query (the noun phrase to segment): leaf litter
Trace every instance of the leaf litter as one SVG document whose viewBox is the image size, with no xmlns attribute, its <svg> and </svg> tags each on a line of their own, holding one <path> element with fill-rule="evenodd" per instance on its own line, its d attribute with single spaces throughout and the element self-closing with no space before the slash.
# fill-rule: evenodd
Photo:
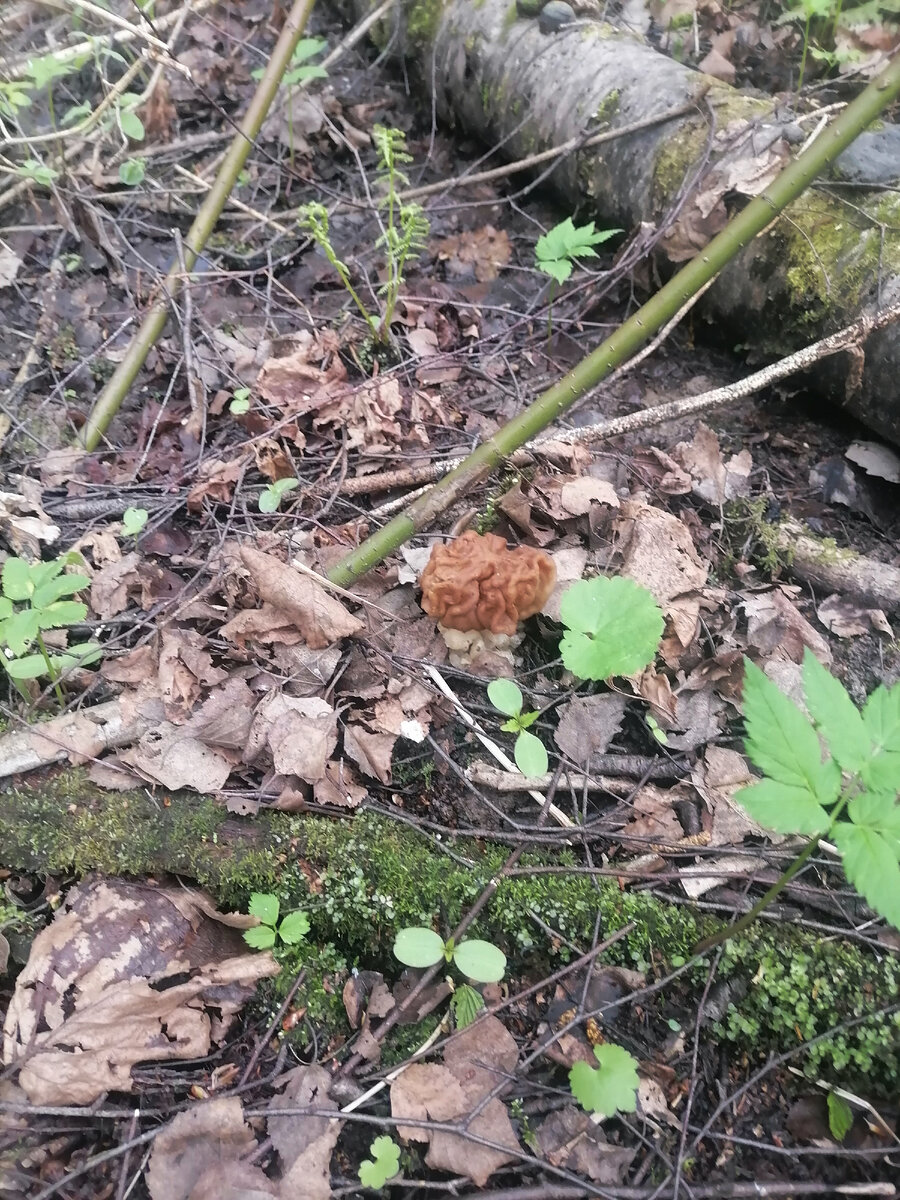
<svg viewBox="0 0 900 1200">
<path fill-rule="evenodd" d="M 93 781 L 218 794 L 229 807 L 344 814 L 376 802 L 450 832 L 503 832 L 523 818 L 518 802 L 485 790 L 467 810 L 439 765 L 433 790 L 400 779 L 403 759 L 420 762 L 426 736 L 474 777 L 478 756 L 421 666 L 447 667 L 448 651 L 419 606 L 416 582 L 439 529 L 422 537 L 344 595 L 322 581 L 328 567 L 379 523 L 378 504 L 406 486 L 399 473 L 457 455 L 498 426 L 557 368 L 540 336 L 517 334 L 515 308 L 528 308 L 533 294 L 514 290 L 522 233 L 494 193 L 473 195 L 473 219 L 440 225 L 398 308 L 397 335 L 408 363 L 360 377 L 357 340 L 341 331 L 332 280 L 314 253 L 287 262 L 278 280 L 292 300 L 270 320 L 262 294 L 210 279 L 194 347 L 194 375 L 207 400 L 207 426 L 198 425 L 180 386 L 172 404 L 153 395 L 101 460 L 61 449 L 29 463 L 0 504 L 0 533 L 12 554 L 79 547 L 91 578 L 89 620 L 112 634 L 101 670 L 68 685 L 85 688 L 82 710 L 1 735 L 0 754 L 17 774 L 49 762 L 90 763 Z M 789 503 L 820 522 L 844 496 L 855 519 L 877 527 L 881 510 L 859 471 L 889 488 L 897 483 L 890 453 L 859 440 L 826 448 L 854 463 L 852 479 L 812 466 L 831 491 L 784 485 L 811 454 L 748 407 L 732 429 L 686 428 L 608 447 L 546 443 L 495 489 L 468 499 L 508 542 L 547 549 L 560 582 L 529 628 L 521 662 L 542 713 L 543 737 L 584 780 L 606 776 L 625 789 L 587 791 L 586 822 L 603 821 L 605 860 L 627 889 L 654 885 L 629 873 L 641 850 L 689 897 L 732 897 L 729 886 L 766 871 L 779 836 L 763 831 L 731 799 L 751 776 L 733 738 L 744 651 L 787 690 L 798 689 L 804 649 L 871 680 L 825 633 L 880 648 L 893 635 L 886 612 L 843 595 L 815 596 L 788 581 L 787 564 L 765 561 L 764 517 L 741 539 L 733 535 L 744 502 Z M 196 891 L 100 879 L 71 887 L 54 921 L 36 938 L 7 1010 L 3 1054 L 33 1104 L 90 1104 L 105 1093 L 140 1092 L 139 1064 L 201 1058 L 223 1042 L 258 980 L 278 970 L 270 956 L 251 953 Z M 410 1161 L 484 1186 L 526 1156 L 608 1186 L 627 1181 L 640 1145 L 567 1103 L 530 1129 L 510 1099 L 526 1083 L 531 1101 L 549 1084 L 521 1067 L 522 1052 L 556 994 L 551 987 L 533 1008 L 522 1002 L 457 1034 L 434 1061 L 416 1062 L 389 1084 L 390 1110 Z M 234 1094 L 185 1107 L 156 1136 L 146 1180 L 151 1197 L 330 1196 L 338 1142 L 353 1126 L 338 1119 L 332 1069 L 314 1063 L 280 1075 L 266 1098 L 270 1116 Z M 649 588 L 667 619 L 660 667 L 619 682 L 617 691 L 578 690 L 551 663 L 565 585 L 597 573 L 621 574 Z M 321 96 L 298 92 L 263 131 L 263 143 L 295 158 L 302 176 L 333 181 L 336 128 L 365 154 L 375 105 L 352 105 L 329 84 Z M 729 128 L 730 159 L 705 182 L 668 238 L 687 249 L 721 222 L 725 192 L 757 193 L 771 176 L 783 147 L 751 147 L 750 130 Z M 645 1032 L 638 1103 L 678 1129 L 689 1064 Z M 250 94 L 249 71 L 237 49 L 225 71 L 212 26 L 199 21 L 180 57 L 217 102 Z M 54 301 L 53 312 L 76 331 L 77 353 L 86 361 L 102 347 L 113 283 L 95 275 Z M 654 1018 L 632 996 L 647 979 L 620 977 L 605 991 L 587 974 L 564 998 L 579 1011 L 618 1004 L 622 1023 L 610 1036 L 633 1037 Z M 379 1061 L 378 1026 L 418 983 L 406 975 L 392 991 L 382 982 L 353 1004 L 340 980 L 367 1062 Z M 145 115 L 148 131 L 165 143 L 194 90 L 178 75 Z M 121 502 L 86 519 L 77 504 L 114 495 L 145 503 L 154 527 L 132 541 L 120 535 Z M 490 674 L 514 672 L 510 660 L 486 655 L 453 674 L 453 687 L 477 710 Z M 261 519 L 255 502 L 261 481 L 301 479 L 289 512 Z M 171 376 L 181 339 L 163 338 L 144 378 L 148 386 Z M 668 362 L 639 376 L 644 396 L 668 387 L 671 366 L 691 385 L 696 368 Z M 744 52 L 718 30 L 705 66 L 726 73 Z M 596 1062 L 578 1019 L 557 1062 Z M 164 265 L 169 243 L 129 226 L 150 264 Z M 366 235 L 345 218 L 340 231 L 368 270 Z M 252 185 L 270 202 L 274 164 L 259 156 Z M 446 1001 L 449 986 L 439 983 L 419 1001 L 418 1017 Z M 98 382 L 79 368 L 78 404 L 89 405 Z M 233 14 L 222 27 L 242 47 L 247 19 Z M 732 27 L 737 18 L 712 4 L 699 19 Z M 661 751 L 641 718 L 647 704 L 666 740 Z M 642 401 L 626 384 L 609 399 L 624 409 Z M 235 388 L 250 388 L 249 411 L 230 414 Z M 20 282 L 30 251 L 2 259 Z M 244 268 L 230 248 L 220 264 L 223 278 Z M 663 760 L 675 770 L 664 783 L 643 776 Z M 307 306 L 308 328 L 297 329 L 296 296 Z M 364 490 L 386 470 L 394 482 Z"/>
</svg>

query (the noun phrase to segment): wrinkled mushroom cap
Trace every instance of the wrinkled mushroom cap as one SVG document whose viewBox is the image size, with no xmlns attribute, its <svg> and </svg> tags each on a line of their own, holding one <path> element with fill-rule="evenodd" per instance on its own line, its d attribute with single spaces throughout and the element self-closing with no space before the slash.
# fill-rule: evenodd
<svg viewBox="0 0 900 1200">
<path fill-rule="evenodd" d="M 448 545 L 435 545 L 421 579 L 423 609 L 446 628 L 462 631 L 489 631 L 494 634 L 514 634 L 519 621 L 537 613 L 546 602 L 555 584 L 556 572 L 552 559 L 543 552 L 523 545 L 509 551 L 503 538 L 493 534 L 481 535 L 470 529 Z"/>
</svg>

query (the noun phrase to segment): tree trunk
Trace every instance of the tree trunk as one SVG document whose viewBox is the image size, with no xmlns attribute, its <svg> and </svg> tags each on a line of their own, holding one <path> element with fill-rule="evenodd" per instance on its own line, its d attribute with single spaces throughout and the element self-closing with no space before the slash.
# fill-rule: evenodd
<svg viewBox="0 0 900 1200">
<path fill-rule="evenodd" d="M 519 18 L 507 0 L 401 0 L 379 36 L 387 43 L 399 23 L 400 43 L 432 95 L 439 117 L 461 126 L 514 161 L 599 130 L 622 128 L 696 104 L 695 111 L 564 157 L 548 177 L 566 210 L 631 230 L 666 219 L 683 188 L 689 188 L 656 251 L 662 274 L 703 248 L 747 195 L 761 193 L 816 122 L 799 125 L 773 101 L 747 95 L 663 56 L 635 35 L 586 18 L 553 34 L 541 34 L 537 20 Z M 724 270 L 701 304 L 706 319 L 757 358 L 776 358 L 852 321 L 868 306 L 889 304 L 900 296 L 900 194 L 871 187 L 840 185 L 841 165 L 832 181 L 820 181 Z M 900 333 L 893 325 L 870 337 L 864 359 L 831 360 L 822 376 L 834 400 L 892 440 L 900 442 Z M 867 156 L 900 130 L 891 126 L 861 135 L 854 147 L 854 163 L 840 159 L 845 174 L 865 175 Z"/>
</svg>

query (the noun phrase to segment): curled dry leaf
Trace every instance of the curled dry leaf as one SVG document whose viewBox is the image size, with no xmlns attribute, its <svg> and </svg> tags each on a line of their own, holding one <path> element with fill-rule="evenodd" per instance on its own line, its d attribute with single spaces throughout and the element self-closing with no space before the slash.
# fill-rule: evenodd
<svg viewBox="0 0 900 1200">
<path fill-rule="evenodd" d="M 606 1185 L 621 1184 L 638 1151 L 633 1149 L 610 1145 L 601 1129 L 585 1111 L 571 1104 L 545 1118 L 535 1131 L 540 1154 L 552 1165 L 586 1176 L 595 1182 Z"/>
<path fill-rule="evenodd" d="M 211 1196 L 208 1187 L 211 1175 L 220 1170 L 227 1172 L 238 1169 L 242 1158 L 255 1148 L 256 1140 L 252 1131 L 244 1121 L 241 1103 L 237 1097 L 222 1097 L 197 1106 L 176 1115 L 154 1141 L 147 1177 L 147 1187 L 153 1200 L 200 1200 L 194 1190 L 203 1182 L 203 1195 Z"/>
<path fill-rule="evenodd" d="M 331 1194 L 329 1165 L 343 1122 L 336 1119 L 306 1115 L 299 1118 L 274 1112 L 268 1119 L 268 1132 L 281 1160 L 282 1176 L 279 1192 L 280 1200 L 328 1200 Z M 323 1067 L 314 1064 L 300 1067 L 286 1074 L 282 1094 L 271 1097 L 269 1109 L 333 1109 L 337 1106 L 329 1094 L 334 1077 Z"/>
<path fill-rule="evenodd" d="M 335 596 L 309 576 L 250 546 L 243 546 L 241 550 L 241 558 L 251 575 L 260 598 L 270 604 L 282 614 L 286 622 L 295 625 L 307 645 L 314 649 L 324 648 L 344 637 L 352 636 L 363 630 L 363 623 L 349 612 Z"/>
<path fill-rule="evenodd" d="M 132 1066 L 140 1062 L 203 1058 L 253 992 L 259 979 L 279 973 L 271 955 L 247 951 L 239 931 L 210 916 L 215 910 L 210 899 L 200 892 L 100 880 L 73 888 L 51 924 L 34 940 L 28 962 L 18 979 L 3 1030 L 3 1061 L 9 1065 L 23 1058 L 19 1082 L 35 1104 L 89 1104 L 105 1091 L 130 1091 Z"/>
<path fill-rule="evenodd" d="M 257 761 L 265 748 L 269 751 L 275 771 L 280 775 L 288 776 L 295 775 L 312 785 L 324 777 L 326 765 L 335 748 L 337 740 L 337 715 L 329 703 L 317 698 L 297 698 L 273 692 L 258 704 L 244 755 L 247 762 Z"/>
</svg>

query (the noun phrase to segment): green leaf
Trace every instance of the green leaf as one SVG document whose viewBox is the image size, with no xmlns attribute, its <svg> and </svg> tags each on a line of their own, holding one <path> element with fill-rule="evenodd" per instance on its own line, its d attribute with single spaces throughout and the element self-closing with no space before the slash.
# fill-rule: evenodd
<svg viewBox="0 0 900 1200">
<path fill-rule="evenodd" d="M 854 1117 L 852 1109 L 844 1098 L 830 1090 L 827 1095 L 827 1102 L 829 1129 L 835 1140 L 839 1142 L 843 1141 L 853 1124 Z"/>
<path fill-rule="evenodd" d="M 31 599 L 32 606 L 37 609 L 45 608 L 66 595 L 71 595 L 89 586 L 91 581 L 87 576 L 75 574 L 67 574 L 48 580 L 36 588 Z"/>
<path fill-rule="evenodd" d="M 263 924 L 275 927 L 278 922 L 280 907 L 278 897 L 270 893 L 263 893 L 253 892 L 248 905 L 248 914 L 259 919 Z"/>
<path fill-rule="evenodd" d="M 120 163 L 118 170 L 118 176 L 121 182 L 127 186 L 132 187 L 138 186 L 144 180 L 146 173 L 146 164 L 142 159 L 134 158 L 130 158 Z"/>
<path fill-rule="evenodd" d="M 521 731 L 518 735 L 514 748 L 514 756 L 516 764 L 523 775 L 530 777 L 540 776 L 547 772 L 549 763 L 546 748 L 538 737 L 526 731 Z"/>
<path fill-rule="evenodd" d="M 147 509 L 133 507 L 129 507 L 124 510 L 122 521 L 122 532 L 124 536 L 135 537 L 143 530 L 147 523 L 149 516 Z"/>
<path fill-rule="evenodd" d="M 22 680 L 39 678 L 47 673 L 47 664 L 41 654 L 30 654 L 11 660 L 4 660 L 4 666 L 8 674 L 15 679 Z"/>
<path fill-rule="evenodd" d="M 840 790 L 840 769 L 831 758 L 823 762 L 819 739 L 814 728 L 797 706 L 775 686 L 756 665 L 746 658 L 743 700 L 746 729 L 745 749 L 752 761 L 770 778 L 800 791 L 797 795 L 811 793 L 821 805 L 833 804 Z"/>
<path fill-rule="evenodd" d="M 145 135 L 144 126 L 142 122 L 135 112 L 119 108 L 119 119 L 120 127 L 124 136 L 133 141 L 142 141 Z"/>
<path fill-rule="evenodd" d="M 274 946 L 276 939 L 276 930 L 269 925 L 264 924 L 245 930 L 243 936 L 248 945 L 255 949 L 269 949 Z"/>
<path fill-rule="evenodd" d="M 388 1135 L 377 1138 L 371 1143 L 370 1150 L 374 1160 L 362 1160 L 358 1173 L 361 1184 L 366 1188 L 382 1189 L 386 1182 L 399 1172 L 400 1149 Z"/>
<path fill-rule="evenodd" d="M 462 942 L 454 949 L 453 958 L 460 971 L 467 977 L 481 983 L 499 982 L 503 978 L 506 968 L 506 957 L 500 949 L 491 943 L 478 939 L 470 939 Z"/>
<path fill-rule="evenodd" d="M 866 900 L 872 908 L 896 928 L 900 930 L 900 865 L 898 861 L 898 847 L 896 834 L 882 832 L 875 828 L 841 821 L 832 828 L 831 837 L 842 854 L 844 871 L 848 880 Z"/>
<path fill-rule="evenodd" d="M 463 1029 L 472 1023 L 484 1006 L 484 1000 L 480 993 L 469 985 L 464 983 L 457 986 L 451 996 L 450 1005 L 458 1029 Z"/>
<path fill-rule="evenodd" d="M 560 649 L 565 666 L 581 679 L 600 680 L 616 675 L 629 675 L 641 670 L 653 660 L 664 628 L 663 615 L 649 591 L 625 576 L 608 578 L 600 576 L 593 579 L 576 581 L 563 594 L 560 605 L 561 621 L 568 627 L 560 643 Z"/>
<path fill-rule="evenodd" d="M 622 231 L 618 229 L 595 231 L 594 221 L 576 228 L 571 218 L 566 218 L 537 240 L 535 247 L 535 258 L 538 268 L 563 283 L 571 273 L 573 259 L 581 257 L 596 257 L 594 246 L 607 240 Z"/>
<path fill-rule="evenodd" d="M 397 933 L 393 947 L 393 951 L 398 960 L 408 966 L 418 968 L 427 968 L 440 961 L 444 956 L 444 940 L 432 930 L 424 927 L 406 927 Z"/>
<path fill-rule="evenodd" d="M 636 1110 L 639 1081 L 637 1073 L 637 1060 L 622 1047 L 609 1043 L 594 1047 L 594 1053 L 600 1065 L 598 1069 L 591 1068 L 585 1061 L 577 1062 L 569 1072 L 570 1087 L 573 1095 L 586 1111 L 600 1113 L 610 1118 L 617 1112 L 632 1112 Z"/>
<path fill-rule="evenodd" d="M 48 629 L 63 628 L 84 620 L 87 613 L 87 607 L 83 602 L 67 600 L 60 600 L 39 609 L 35 608 L 38 619 L 40 629 Z"/>
<path fill-rule="evenodd" d="M 86 643 L 71 648 L 68 652 L 49 656 L 50 669 L 56 677 L 74 668 L 86 666 L 102 658 L 103 648 L 98 643 Z M 47 663 L 41 653 L 35 653 L 4 662 L 7 672 L 11 677 L 22 680 L 38 678 L 48 673 Z"/>
<path fill-rule="evenodd" d="M 34 590 L 30 566 L 25 560 L 11 556 L 4 562 L 2 570 L 2 586 L 3 594 L 12 601 L 24 601 L 29 600 Z"/>
<path fill-rule="evenodd" d="M 291 913 L 286 916 L 279 927 L 278 932 L 282 941 L 289 945 L 295 944 L 301 941 L 309 931 L 310 923 L 308 915 L 303 911 L 298 910 Z"/>
<path fill-rule="evenodd" d="M 533 725 L 540 715 L 539 711 L 531 711 L 526 713 L 521 713 L 517 715 L 518 728 L 523 730 Z"/>
<path fill-rule="evenodd" d="M 40 631 L 39 613 L 30 608 L 16 612 L 3 622 L 3 633 L 6 644 L 16 657 L 24 655 Z"/>
<path fill-rule="evenodd" d="M 873 743 L 871 756 L 861 773 L 866 786 L 875 791 L 900 791 L 900 683 L 889 690 L 882 685 L 872 693 L 862 711 L 862 718 Z"/>
<path fill-rule="evenodd" d="M 523 706 L 523 697 L 521 691 L 514 681 L 504 678 L 500 678 L 491 681 L 488 685 L 487 690 L 488 697 L 493 706 L 506 715 L 515 716 L 519 714 Z"/>
<path fill-rule="evenodd" d="M 13 614 L 13 604 L 6 596 L 0 596 L 0 621 L 4 620 Z"/>
<path fill-rule="evenodd" d="M 812 836 L 823 832 L 828 828 L 830 817 L 808 789 L 778 782 L 771 779 L 764 779 L 735 792 L 734 799 L 745 808 L 751 817 L 761 825 L 775 832 L 788 834 L 797 833 Z"/>
<path fill-rule="evenodd" d="M 844 770 L 856 773 L 861 771 L 871 757 L 872 741 L 862 716 L 839 680 L 829 672 L 807 648 L 804 653 L 803 668 L 803 681 L 806 706 L 835 759 Z"/>
</svg>

